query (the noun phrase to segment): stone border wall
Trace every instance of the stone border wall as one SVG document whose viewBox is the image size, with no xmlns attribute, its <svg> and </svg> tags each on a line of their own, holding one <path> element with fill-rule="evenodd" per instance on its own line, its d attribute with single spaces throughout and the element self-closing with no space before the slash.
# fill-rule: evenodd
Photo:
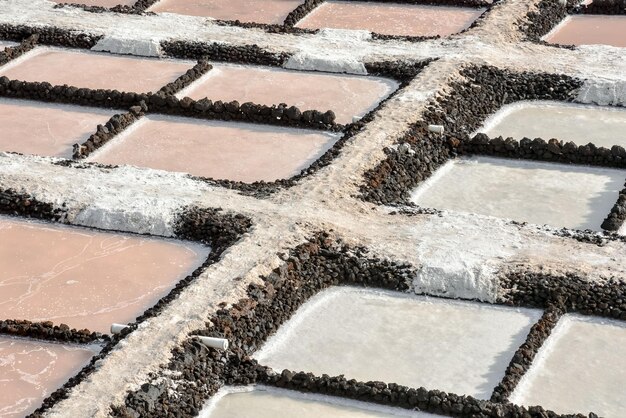
<svg viewBox="0 0 626 418">
<path fill-rule="evenodd" d="M 571 14 L 582 14 L 605 15 L 626 15 L 626 0 L 593 0 L 591 4 L 583 5 L 574 3 L 567 11 Z"/>
<path fill-rule="evenodd" d="M 0 24 L 0 39 L 20 41 L 33 35 L 38 35 L 37 44 L 50 45 L 84 49 L 91 49 L 102 37 L 58 28 L 49 26 L 43 27 L 18 25 Z"/>
<path fill-rule="evenodd" d="M 174 58 L 220 61 L 232 63 L 260 65 L 282 67 L 291 56 L 286 53 L 273 53 L 265 50 L 255 45 L 237 46 L 218 43 L 195 42 L 179 41 L 162 41 L 161 46 L 162 52 L 168 56 Z"/>
<path fill-rule="evenodd" d="M 567 16 L 567 8 L 562 6 L 557 0 L 542 0 L 538 5 L 538 10 L 529 12 L 526 17 L 517 23 L 520 30 L 525 35 L 528 40 L 549 45 L 540 39 L 546 35 Z M 559 45 L 549 44 L 551 46 L 560 47 Z"/>
<path fill-rule="evenodd" d="M 6 47 L 4 50 L 0 51 L 0 66 L 4 65 L 31 50 L 36 46 L 39 36 L 36 34 L 29 36 L 21 41 L 17 46 L 10 47 Z"/>
<path fill-rule="evenodd" d="M 55 325 L 51 321 L 33 322 L 26 320 L 14 320 L 9 319 L 5 320 L 0 320 L 0 335 L 3 335 L 58 342 L 83 344 L 94 343 L 101 343 L 109 341 L 110 336 L 96 332 L 92 332 L 86 329 L 79 330 L 71 328 L 65 324 Z"/>
<path fill-rule="evenodd" d="M 194 339 L 187 340 L 173 351 L 173 359 L 165 368 L 168 376 L 155 376 L 153 381 L 145 384 L 138 390 L 129 394 L 123 406 L 112 406 L 113 415 L 119 417 L 142 417 L 147 416 L 182 417 L 197 415 L 208 398 L 225 385 L 246 385 L 258 383 L 305 392 L 317 393 L 409 409 L 414 409 L 456 417 L 501 417 L 505 416 L 546 417 L 583 417 L 583 415 L 559 415 L 539 407 L 526 408 L 505 402 L 506 398 L 530 366 L 532 360 L 565 309 L 579 311 L 577 307 L 559 298 L 561 285 L 568 285 L 567 281 L 558 281 L 546 297 L 535 301 L 535 295 L 544 293 L 533 284 L 519 288 L 512 282 L 521 283 L 517 276 L 511 276 L 507 283 L 516 292 L 507 294 L 499 303 L 511 306 L 526 306 L 524 301 L 530 302 L 530 306 L 547 309 L 543 316 L 531 329 L 525 343 L 515 353 L 501 384 L 493 392 L 498 401 L 484 401 L 465 396 L 422 388 L 410 388 L 392 383 L 376 382 L 360 382 L 344 377 L 316 376 L 310 373 L 285 370 L 277 374 L 249 357 L 304 303 L 316 293 L 331 286 L 346 285 L 381 288 L 404 292 L 409 291 L 409 284 L 415 272 L 410 265 L 399 265 L 388 261 L 369 258 L 365 249 L 352 249 L 327 234 L 320 234 L 308 242 L 299 246 L 283 257 L 285 263 L 264 278 L 264 285 L 249 285 L 248 296 L 231 306 L 219 310 L 207 323 L 207 328 L 191 333 L 230 339 L 230 348 L 226 351 L 208 349 Z M 598 292 L 588 295 L 588 306 L 603 300 L 603 293 Z M 560 301 L 558 306 L 553 304 L 554 299 Z M 624 297 L 623 292 L 614 298 Z"/>
<path fill-rule="evenodd" d="M 624 188 L 619 194 L 618 199 L 611 211 L 607 217 L 603 222 L 601 226 L 604 230 L 613 231 L 618 231 L 626 220 L 626 183 Z"/>
</svg>

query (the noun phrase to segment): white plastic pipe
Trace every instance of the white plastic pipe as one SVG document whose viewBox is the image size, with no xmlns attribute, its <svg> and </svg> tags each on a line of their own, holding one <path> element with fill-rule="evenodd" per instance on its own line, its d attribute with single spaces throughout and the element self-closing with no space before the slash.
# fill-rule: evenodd
<svg viewBox="0 0 626 418">
<path fill-rule="evenodd" d="M 121 324 L 113 323 L 110 328 L 111 334 L 118 334 L 122 332 L 122 330 L 123 330 L 129 326 L 125 324 Z"/>
<path fill-rule="evenodd" d="M 442 125 L 429 125 L 427 129 L 431 132 L 442 134 L 444 133 L 444 126 Z"/>
<path fill-rule="evenodd" d="M 218 349 L 227 350 L 229 346 L 229 343 L 227 339 L 221 338 L 210 337 L 202 336 L 196 336 L 205 346 Z"/>
</svg>

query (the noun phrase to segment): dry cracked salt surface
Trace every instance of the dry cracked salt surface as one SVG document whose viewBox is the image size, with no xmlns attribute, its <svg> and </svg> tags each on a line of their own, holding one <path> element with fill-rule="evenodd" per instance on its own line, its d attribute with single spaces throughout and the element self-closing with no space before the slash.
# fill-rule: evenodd
<svg viewBox="0 0 626 418">
<path fill-rule="evenodd" d="M 331 229 L 349 244 L 366 246 L 372 255 L 400 262 L 408 262 L 419 268 L 411 290 L 434 295 L 493 301 L 502 293 L 497 278 L 500 273 L 522 269 L 560 274 L 573 271 L 593 282 L 626 277 L 625 245 L 617 240 L 599 247 L 556 236 L 551 229 L 517 225 L 502 219 L 444 211 L 439 215 L 391 216 L 391 208 L 376 207 L 357 198 L 364 172 L 378 164 L 385 156 L 383 148 L 392 144 L 426 108 L 428 99 L 460 78 L 459 71 L 465 63 L 473 62 L 520 70 L 555 72 L 597 80 L 586 84 L 577 100 L 583 103 L 626 104 L 626 62 L 624 49 L 605 46 L 586 46 L 573 50 L 557 49 L 526 42 L 512 24 L 537 7 L 538 1 L 508 0 L 496 5 L 478 26 L 461 35 L 415 43 L 375 40 L 361 31 L 324 30 L 314 35 L 270 34 L 259 29 L 219 26 L 199 17 L 167 14 L 149 15 L 93 14 L 74 8 L 53 9 L 54 3 L 44 0 L 3 0 L 0 23 L 48 25 L 106 36 L 94 49 L 151 56 L 159 53 L 158 41 L 172 39 L 225 42 L 235 45 L 256 44 L 269 51 L 295 53 L 285 66 L 292 68 L 365 74 L 365 62 L 384 60 L 439 58 L 385 104 L 368 127 L 350 140 L 333 163 L 289 189 L 283 190 L 266 199 L 258 199 L 191 179 L 183 174 L 129 167 L 110 169 L 88 166 L 80 170 L 53 164 L 58 159 L 0 153 L 0 188 L 12 188 L 68 210 L 66 222 L 77 225 L 171 237 L 176 213 L 185 206 L 217 207 L 252 218 L 254 228 L 225 253 L 221 261 L 211 266 L 157 316 L 144 322 L 97 365 L 96 371 L 46 414 L 53 417 L 108 416 L 110 404 L 122 404 L 127 391 L 136 389 L 171 359 L 171 351 L 192 331 L 202 327 L 221 302 L 232 303 L 245 295 L 246 286 L 282 263 L 277 254 L 295 247 L 316 231 Z"/>
</svg>

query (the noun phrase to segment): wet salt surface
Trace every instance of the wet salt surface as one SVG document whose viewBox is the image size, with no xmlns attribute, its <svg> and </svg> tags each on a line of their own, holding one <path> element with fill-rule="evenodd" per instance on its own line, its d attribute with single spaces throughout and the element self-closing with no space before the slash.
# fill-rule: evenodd
<svg viewBox="0 0 626 418">
<path fill-rule="evenodd" d="M 614 145 L 626 146 L 626 108 L 620 108 L 604 106 L 583 105 L 563 102 L 523 101 L 503 106 L 500 110 L 487 120 L 484 125 L 479 131 L 485 133 L 491 137 L 501 136 L 505 138 L 510 137 L 519 140 L 525 137 L 533 139 L 538 137 L 548 140 L 554 138 L 567 142 L 572 141 L 579 145 L 585 145 L 590 142 L 598 146 L 602 146 L 609 149 Z"/>
<path fill-rule="evenodd" d="M 93 154 L 90 160 L 105 164 L 132 165 L 177 172 L 186 172 L 192 175 L 245 182 L 266 181 L 292 177 L 309 166 L 333 145 L 339 139 L 337 135 L 319 131 L 286 128 L 240 123 L 208 121 L 185 118 L 152 115 L 144 118 L 111 142 Z"/>
<path fill-rule="evenodd" d="M 25 81 L 49 82 L 53 85 L 61 85 L 66 84 L 81 88 L 106 89 L 142 93 L 151 91 L 155 92 L 184 73 L 194 65 L 190 62 L 160 59 L 139 58 L 101 53 L 87 52 L 78 50 L 44 47 L 38 47 L 0 69 L 0 76 Z"/>
<path fill-rule="evenodd" d="M 112 7 L 119 5 L 123 5 L 130 6 L 137 2 L 136 0 L 50 0 L 57 3 L 76 3 L 89 6 Z"/>
<path fill-rule="evenodd" d="M 0 40 L 0 51 L 3 51 L 5 48 L 14 46 L 18 45 L 17 43 L 9 41 Z"/>
<path fill-rule="evenodd" d="M 167 12 L 188 15 L 206 17 L 223 20 L 238 20 L 242 22 L 252 22 L 272 24 L 282 24 L 289 13 L 303 3 L 303 0 L 161 0 L 149 9 L 149 11 L 158 12 Z"/>
<path fill-rule="evenodd" d="M 278 370 L 286 369 L 333 375 L 343 374 L 349 379 L 382 381 L 417 388 L 437 389 L 487 399 L 503 376 L 513 354 L 525 339 L 532 324 L 539 319 L 541 312 L 537 310 L 502 308 L 488 305 L 405 295 L 397 293 L 353 288 L 331 288 L 320 293 L 307 302 L 254 356 L 262 364 Z"/>
<path fill-rule="evenodd" d="M 299 392 L 259 386 L 249 386 L 247 387 L 228 387 L 219 391 L 208 403 L 206 407 L 200 412 L 199 418 L 239 418 L 243 417 L 270 418 L 282 416 L 305 418 L 329 417 L 358 418 L 377 417 L 381 418 L 394 417 L 435 418 L 431 414 L 381 406 L 369 403 L 354 401 L 346 399 L 314 394 L 307 394 Z"/>
<path fill-rule="evenodd" d="M 73 151 L 73 144 L 84 142 L 91 134 L 95 133 L 98 124 L 105 124 L 116 111 L 76 106 L 53 104 L 22 100 L 0 99 L 0 124 L 2 131 L 0 138 L 0 151 L 7 151 L 38 155 L 71 158 Z"/>
<path fill-rule="evenodd" d="M 380 34 L 418 36 L 447 36 L 461 31 L 468 28 L 486 9 L 479 9 L 442 6 L 412 5 L 388 3 L 327 1 L 321 5 L 296 24 L 297 27 L 311 29 L 325 28 L 366 30 Z"/>
<path fill-rule="evenodd" d="M 50 320 L 57 324 L 65 323 L 71 327 L 109 333 L 110 323 L 129 323 L 170 291 L 176 283 L 185 277 L 206 260 L 210 248 L 195 243 L 122 234 L 100 232 L 88 229 L 36 222 L 0 216 L 0 318 L 40 321 Z"/>
<path fill-rule="evenodd" d="M 558 413 L 584 413 L 592 412 L 607 418 L 620 418 L 626 416 L 626 355 L 626 324 L 622 321 L 616 321 L 565 314 L 536 357 L 534 363 L 522 380 L 511 397 L 511 402 L 524 405 L 541 405 Z"/>
<path fill-rule="evenodd" d="M 588 15 L 576 15 L 574 16 L 569 16 L 564 20 L 544 38 L 545 41 L 563 45 L 591 45 L 598 44 L 609 45 L 619 47 L 626 47 L 626 16 Z"/>
<path fill-rule="evenodd" d="M 410 200 L 420 206 L 486 215 L 543 225 L 546 224 L 557 227 L 600 230 L 600 225 L 615 203 L 626 179 L 626 171 L 593 167 L 480 157 L 450 161 L 436 171 L 433 176 L 413 191 Z"/>
<path fill-rule="evenodd" d="M 20 418 L 33 412 L 47 396 L 63 385 L 66 381 L 84 367 L 99 350 L 98 346 L 89 346 L 67 345 L 0 336 L 0 417 L 7 418 Z"/>
<path fill-rule="evenodd" d="M 302 110 L 318 110 L 324 112 L 332 109 L 336 116 L 336 122 L 343 124 L 351 123 L 354 116 L 361 118 L 399 87 L 398 83 L 392 80 L 378 77 L 369 77 L 283 70 L 264 67 L 216 64 L 211 64 L 215 67 L 199 80 L 178 94 L 180 98 L 187 96 L 197 100 L 207 97 L 212 100 L 251 102 L 268 105 L 284 103 L 297 106 Z"/>
</svg>

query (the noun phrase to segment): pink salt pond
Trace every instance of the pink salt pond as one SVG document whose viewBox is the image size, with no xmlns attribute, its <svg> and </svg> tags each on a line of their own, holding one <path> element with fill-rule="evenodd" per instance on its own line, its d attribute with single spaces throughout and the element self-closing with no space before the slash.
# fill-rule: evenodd
<svg viewBox="0 0 626 418">
<path fill-rule="evenodd" d="M 57 3 L 76 3 L 89 6 L 109 7 L 113 7 L 119 5 L 123 5 L 130 6 L 137 2 L 134 0 L 71 0 L 73 1 L 67 0 L 51 0 Z"/>
<path fill-rule="evenodd" d="M 151 91 L 155 92 L 168 83 L 173 81 L 193 66 L 190 62 L 133 57 L 58 48 L 38 47 L 6 66 L 0 68 L 0 76 L 25 81 L 49 82 L 53 85 L 61 85 L 65 84 L 81 88 L 106 89 L 143 93 Z"/>
<path fill-rule="evenodd" d="M 0 135 L 0 151 L 8 151 L 29 154 L 67 158 L 72 157 L 73 144 L 82 142 L 95 132 L 98 124 L 105 124 L 116 111 L 84 107 L 52 104 L 22 100 L 0 99 L 0 125 L 2 129 L 2 135 Z"/>
<path fill-rule="evenodd" d="M 303 0 L 161 0 L 148 10 L 155 12 L 166 12 L 187 15 L 205 17 L 222 20 L 238 20 L 244 22 L 253 22 L 271 24 L 282 24 L 289 13 L 303 3 Z"/>
<path fill-rule="evenodd" d="M 127 164 L 163 170 L 188 173 L 198 176 L 246 182 L 267 181 L 292 177 L 311 164 L 335 143 L 337 136 L 325 132 L 240 123 L 209 121 L 153 115 L 144 118 L 114 140 L 93 154 L 90 160 L 101 163 L 118 165 Z"/>
<path fill-rule="evenodd" d="M 41 403 L 44 399 L 61 386 L 87 364 L 93 355 L 97 354 L 96 348 L 92 346 L 65 345 L 54 343 L 0 336 L 0 416 L 4 418 L 21 418 L 33 412 Z"/>
<path fill-rule="evenodd" d="M 363 30 L 389 35 L 426 36 L 447 36 L 461 31 L 468 28 L 486 9 L 479 9 L 442 6 L 412 5 L 393 3 L 326 1 L 295 25 L 299 27 L 309 29 L 325 28 Z"/>
<path fill-rule="evenodd" d="M 336 122 L 343 124 L 351 123 L 354 117 L 361 117 L 377 106 L 379 102 L 399 88 L 396 82 L 385 78 L 356 76 L 273 69 L 263 67 L 214 64 L 214 68 L 199 80 L 178 94 L 180 98 L 187 96 L 197 100 L 207 97 L 213 100 L 248 102 L 270 105 L 284 103 L 297 106 L 302 110 L 312 109 L 322 111 L 333 110 L 336 116 Z"/>
<path fill-rule="evenodd" d="M 626 47 L 626 16 L 588 15 L 577 15 L 568 17 L 548 35 L 544 38 L 548 42 L 564 45 L 591 45 L 600 44 L 618 47 Z"/>
<path fill-rule="evenodd" d="M 206 259 L 210 249 L 195 243 L 95 231 L 83 228 L 73 227 L 0 217 L 0 318 L 26 319 L 33 321 L 51 321 L 57 324 L 65 323 L 71 327 L 107 333 L 111 323 L 129 323 L 155 303 Z"/>
</svg>

